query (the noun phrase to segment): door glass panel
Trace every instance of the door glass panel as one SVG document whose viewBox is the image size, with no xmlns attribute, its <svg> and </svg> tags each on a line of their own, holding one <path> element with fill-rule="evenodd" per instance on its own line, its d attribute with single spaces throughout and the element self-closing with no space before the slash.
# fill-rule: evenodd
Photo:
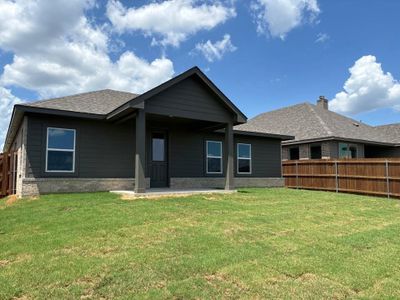
<svg viewBox="0 0 400 300">
<path fill-rule="evenodd" d="M 153 138 L 152 141 L 152 160 L 155 161 L 165 161 L 165 139 L 163 138 Z"/>
</svg>

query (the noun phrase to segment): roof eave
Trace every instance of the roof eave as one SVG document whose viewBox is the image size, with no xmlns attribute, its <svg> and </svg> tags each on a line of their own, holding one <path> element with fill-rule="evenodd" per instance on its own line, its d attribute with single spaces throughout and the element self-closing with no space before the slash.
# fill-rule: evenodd
<svg viewBox="0 0 400 300">
<path fill-rule="evenodd" d="M 392 146 L 396 146 L 396 143 L 392 143 L 376 141 L 367 140 L 350 138 L 333 136 L 329 136 L 331 137 L 316 138 L 300 140 L 296 140 L 284 142 L 284 145 L 292 145 L 308 143 L 319 142 L 331 140 L 346 141 L 357 143 L 369 144 L 373 145 Z"/>
<path fill-rule="evenodd" d="M 13 110 L 12 115 L 7 132 L 6 138 L 4 143 L 3 152 L 7 152 L 10 148 L 12 143 L 19 128 L 23 118 L 26 113 L 31 113 L 51 115 L 60 116 L 73 117 L 96 120 L 105 120 L 105 115 L 77 112 L 46 108 L 36 107 L 20 104 L 15 104 Z"/>
<path fill-rule="evenodd" d="M 239 135 L 251 136 L 262 137 L 272 138 L 282 140 L 282 141 L 294 139 L 294 136 L 285 135 L 279 134 L 265 133 L 249 131 L 235 130 L 234 129 L 234 134 Z"/>
</svg>

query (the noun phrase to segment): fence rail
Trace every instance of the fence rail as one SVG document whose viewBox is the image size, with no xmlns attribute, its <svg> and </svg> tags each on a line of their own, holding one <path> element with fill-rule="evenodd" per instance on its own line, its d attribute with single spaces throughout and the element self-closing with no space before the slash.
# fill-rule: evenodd
<svg viewBox="0 0 400 300">
<path fill-rule="evenodd" d="M 389 159 L 355 159 L 331 160 L 284 161 L 282 164 L 283 168 L 283 176 L 285 179 L 285 185 L 290 188 L 324 190 L 330 191 L 356 193 L 373 195 L 391 197 L 400 197 L 400 159 L 391 158 Z"/>
</svg>

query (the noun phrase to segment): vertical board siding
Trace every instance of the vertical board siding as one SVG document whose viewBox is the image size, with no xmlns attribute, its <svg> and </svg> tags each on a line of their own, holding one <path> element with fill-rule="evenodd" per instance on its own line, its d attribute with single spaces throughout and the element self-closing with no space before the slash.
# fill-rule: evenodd
<svg viewBox="0 0 400 300">
<path fill-rule="evenodd" d="M 298 161 L 287 161 L 283 162 L 283 175 L 285 179 L 285 185 L 290 188 L 298 188 L 358 193 L 392 197 L 400 197 L 400 159 L 391 158 L 393 159 L 359 159 L 337 160 L 320 160 Z"/>
</svg>

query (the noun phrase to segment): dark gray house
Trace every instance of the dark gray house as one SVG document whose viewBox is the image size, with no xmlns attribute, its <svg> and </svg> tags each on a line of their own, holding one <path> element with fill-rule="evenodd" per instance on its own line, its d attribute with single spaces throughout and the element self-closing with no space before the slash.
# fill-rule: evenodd
<svg viewBox="0 0 400 300">
<path fill-rule="evenodd" d="M 234 127 L 246 123 L 246 117 L 199 69 L 195 67 L 141 95 L 111 90 L 103 90 L 21 105 L 15 105 L 5 142 L 4 151 L 15 151 L 16 155 L 14 189 L 18 196 L 34 195 L 43 193 L 124 190 L 134 190 L 140 194 L 150 187 L 195 188 L 221 188 L 230 189 L 247 186 L 282 186 L 281 169 L 281 141 L 292 138 L 286 135 L 250 131 Z"/>
<path fill-rule="evenodd" d="M 246 124 L 240 125 L 237 128 L 241 130 L 246 130 L 254 132 L 266 132 L 278 134 L 286 134 L 294 136 L 294 139 L 282 142 L 282 160 L 345 158 L 369 158 L 400 157 L 400 124 L 395 124 L 375 127 L 344 116 L 329 110 L 328 105 L 328 100 L 321 96 L 316 105 L 308 103 L 304 103 L 261 114 L 248 121 Z"/>
</svg>

